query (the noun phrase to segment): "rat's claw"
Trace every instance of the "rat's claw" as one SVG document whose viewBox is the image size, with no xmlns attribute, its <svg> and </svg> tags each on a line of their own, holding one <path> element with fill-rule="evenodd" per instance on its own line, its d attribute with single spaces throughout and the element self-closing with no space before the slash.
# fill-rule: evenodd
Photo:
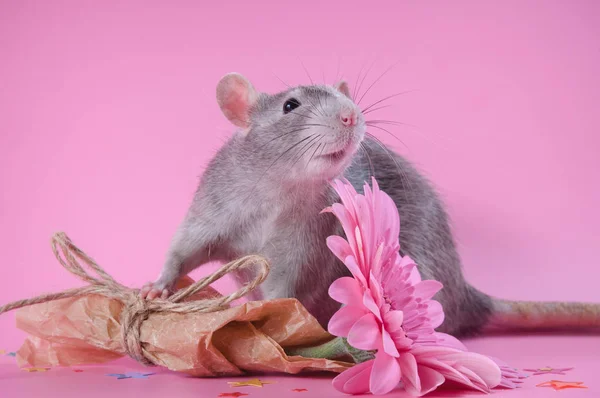
<svg viewBox="0 0 600 398">
<path fill-rule="evenodd" d="M 152 282 L 148 282 L 141 288 L 139 293 L 141 298 L 145 299 L 152 288 L 153 284 Z"/>
<path fill-rule="evenodd" d="M 161 288 L 155 285 L 155 283 L 149 282 L 143 286 L 140 290 L 140 297 L 144 299 L 151 300 L 158 298 L 164 299 L 168 298 L 170 294 L 169 290 L 165 288 Z"/>
</svg>

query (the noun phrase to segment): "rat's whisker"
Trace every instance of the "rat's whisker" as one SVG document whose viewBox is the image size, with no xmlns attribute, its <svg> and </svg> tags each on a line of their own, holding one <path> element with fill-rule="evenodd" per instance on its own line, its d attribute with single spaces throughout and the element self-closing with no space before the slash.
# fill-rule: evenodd
<svg viewBox="0 0 600 398">
<path fill-rule="evenodd" d="M 303 114 L 292 111 L 291 111 L 287 113 L 293 114 L 306 118 L 310 120 L 312 119 L 312 117 L 307 115 L 303 115 Z M 280 110 L 274 110 L 270 109 L 272 110 L 263 110 L 266 112 L 272 112 L 281 113 L 284 111 Z"/>
<path fill-rule="evenodd" d="M 397 121 L 387 120 L 371 120 L 364 122 L 368 125 L 374 127 L 378 124 L 391 125 L 401 127 L 408 127 L 409 131 L 416 133 L 423 138 L 433 145 L 439 146 L 439 144 L 430 138 L 426 136 L 422 130 L 418 126 L 411 124 Z M 437 136 L 438 139 L 442 139 L 443 137 Z"/>
<path fill-rule="evenodd" d="M 339 80 L 339 76 L 341 63 L 341 55 L 338 54 L 338 60 L 336 72 L 335 82 L 337 82 Z"/>
<path fill-rule="evenodd" d="M 303 157 L 306 152 L 311 149 L 312 145 L 317 143 L 322 136 L 323 135 L 319 135 L 314 138 L 310 140 L 301 148 L 300 148 L 298 152 L 302 152 L 299 155 L 290 167 L 290 169 Z"/>
<path fill-rule="evenodd" d="M 369 177 L 374 177 L 375 172 L 371 157 L 370 156 L 367 148 L 362 141 L 360 144 L 360 147 L 366 156 L 368 160 L 371 173 Z"/>
<path fill-rule="evenodd" d="M 270 72 L 282 83 L 286 86 L 291 89 L 292 87 L 287 83 L 283 80 L 277 75 L 272 71 Z"/>
<path fill-rule="evenodd" d="M 324 127 L 331 128 L 331 126 L 323 124 L 315 123 L 306 123 L 302 125 L 305 126 L 311 126 L 315 127 L 313 126 Z"/>
<path fill-rule="evenodd" d="M 318 110 L 322 117 L 326 117 L 325 116 L 317 107 L 310 98 L 311 97 L 307 97 L 308 102 L 310 103 L 313 108 L 313 109 Z M 306 109 L 311 110 L 311 114 L 312 113 L 317 117 L 319 117 L 320 116 L 316 114 L 309 108 L 311 107 L 306 107 Z M 318 98 L 318 94 L 317 92 L 317 96 Z"/>
<path fill-rule="evenodd" d="M 323 150 L 326 148 L 324 147 L 328 144 L 324 144 L 320 151 L 318 156 L 321 156 L 323 154 Z"/>
<path fill-rule="evenodd" d="M 382 105 L 384 106 L 377 107 L 361 113 L 363 113 L 363 115 L 382 109 L 387 108 L 393 106 L 391 105 Z"/>
<path fill-rule="evenodd" d="M 302 128 L 298 128 L 275 137 L 266 143 L 265 145 L 270 143 L 282 137 L 298 132 L 310 129 L 310 127 L 300 127 Z"/>
<path fill-rule="evenodd" d="M 393 153 L 388 149 L 386 145 L 381 142 L 377 137 L 367 132 L 366 135 L 372 139 L 372 141 L 376 143 L 386 154 L 394 163 L 399 173 L 404 185 L 408 188 L 407 189 L 413 190 L 412 183 L 411 185 L 410 180 L 403 169 L 401 167 L 395 157 Z"/>
<path fill-rule="evenodd" d="M 321 101 L 321 93 L 319 92 L 317 92 L 317 99 L 319 103 L 321 112 L 325 117 L 325 111 L 323 107 L 323 105 Z"/>
<path fill-rule="evenodd" d="M 311 83 L 311 85 L 314 85 L 313 79 L 311 77 L 307 69 L 302 61 L 303 60 L 299 60 L 301 65 L 303 68 L 308 78 Z"/>
<path fill-rule="evenodd" d="M 353 88 L 352 95 L 352 100 L 355 101 L 357 93 L 357 88 L 359 84 L 360 78 L 362 74 L 362 72 L 366 64 L 366 60 L 361 67 L 357 76 L 356 81 Z"/>
<path fill-rule="evenodd" d="M 372 69 L 375 64 L 375 61 L 374 61 L 366 72 L 357 88 L 356 92 L 356 96 L 360 95 L 360 91 L 365 80 L 367 76 Z"/>
<path fill-rule="evenodd" d="M 277 161 L 278 161 L 289 152 L 293 149 L 307 140 L 313 137 L 315 135 L 309 135 L 309 136 L 302 139 L 291 146 L 283 152 L 267 167 L 258 179 L 254 184 L 254 188 L 250 191 L 249 197 L 252 195 L 257 188 L 260 182 Z"/>
<path fill-rule="evenodd" d="M 409 90 L 397 93 L 386 97 L 380 100 L 375 102 L 361 110 L 364 113 L 370 109 L 374 106 L 382 102 L 398 96 L 403 95 L 414 91 L 418 91 L 415 89 L 411 90 Z"/>
<path fill-rule="evenodd" d="M 382 78 L 401 61 L 398 61 L 392 65 L 381 74 L 367 89 L 360 98 L 357 103 L 358 106 L 362 100 L 374 85 Z"/>
<path fill-rule="evenodd" d="M 407 123 L 389 120 L 383 120 L 379 119 L 381 120 L 369 120 L 365 121 L 365 123 L 376 124 L 386 124 L 398 126 L 408 126 L 416 128 L 417 126 Z"/>
<path fill-rule="evenodd" d="M 377 125 L 367 124 L 368 126 L 373 127 L 386 132 L 397 140 L 408 149 L 408 146 L 401 140 L 395 135 L 390 131 L 384 128 Z"/>
<path fill-rule="evenodd" d="M 305 167 L 305 169 L 306 169 L 314 157 L 316 153 L 322 145 L 323 144 L 319 142 L 320 140 L 316 142 L 318 142 L 318 145 L 315 150 L 312 154 L 307 163 Z"/>
</svg>

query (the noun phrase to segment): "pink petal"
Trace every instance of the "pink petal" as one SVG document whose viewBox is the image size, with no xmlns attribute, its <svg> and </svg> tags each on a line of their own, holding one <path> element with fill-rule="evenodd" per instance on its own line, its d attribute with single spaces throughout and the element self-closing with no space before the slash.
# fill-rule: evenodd
<svg viewBox="0 0 600 398">
<path fill-rule="evenodd" d="M 354 347 L 363 350 L 375 350 L 381 348 L 381 339 L 382 339 L 380 330 L 381 326 L 373 314 L 369 313 L 361 317 L 352 327 L 348 334 L 348 343 Z"/>
<path fill-rule="evenodd" d="M 333 379 L 332 383 L 334 388 L 339 391 L 349 394 L 362 394 L 369 391 L 369 382 L 374 361 L 373 359 L 356 365 L 343 372 Z"/>
<path fill-rule="evenodd" d="M 343 304 L 354 305 L 361 305 L 362 303 L 363 290 L 361 286 L 354 278 L 348 277 L 343 277 L 334 281 L 329 288 L 329 294 L 334 300 Z"/>
<path fill-rule="evenodd" d="M 363 295 L 363 305 L 375 315 L 380 322 L 382 322 L 382 319 L 379 307 L 378 307 L 373 298 L 370 291 L 365 291 Z"/>
<path fill-rule="evenodd" d="M 400 330 L 396 333 L 391 334 L 396 348 L 399 350 L 404 351 L 412 347 L 414 342 L 412 339 L 411 339 L 405 336 L 404 332 Z"/>
<path fill-rule="evenodd" d="M 401 273 L 400 278 L 403 280 L 409 281 L 411 277 L 412 273 L 416 271 L 417 279 L 413 284 L 421 282 L 420 275 L 416 269 L 415 271 L 416 265 L 410 257 L 406 256 L 404 257 L 399 257 L 395 260 L 397 260 L 397 264 L 395 268 L 400 269 Z"/>
<path fill-rule="evenodd" d="M 438 359 L 445 362 L 452 362 L 464 366 L 477 374 L 486 384 L 490 389 L 500 384 L 501 378 L 501 371 L 497 364 L 487 357 L 479 354 L 468 352 L 458 351 L 458 350 L 453 353 L 442 355 Z"/>
<path fill-rule="evenodd" d="M 442 384 L 443 384 L 445 380 L 444 376 L 435 370 L 432 369 L 425 366 L 418 366 L 418 374 L 420 381 L 421 385 L 421 389 L 417 390 L 408 388 L 405 390 L 413 395 L 422 396 L 434 390 Z"/>
<path fill-rule="evenodd" d="M 340 261 L 344 262 L 347 256 L 353 255 L 352 250 L 348 242 L 340 236 L 335 235 L 329 236 L 326 240 L 326 244 L 331 251 Z"/>
<path fill-rule="evenodd" d="M 351 183 L 345 179 L 337 180 L 333 181 L 334 188 L 340 197 L 341 200 L 344 205 L 353 209 L 354 199 L 358 194 Z"/>
<path fill-rule="evenodd" d="M 438 345 L 440 345 L 456 349 L 463 351 L 468 351 L 467 347 L 455 337 L 448 334 L 437 332 L 436 331 L 435 335 L 438 341 Z"/>
<path fill-rule="evenodd" d="M 484 380 L 478 375 L 474 372 L 464 366 L 460 365 L 455 365 L 456 370 L 458 371 L 470 379 L 471 382 L 479 389 L 484 392 L 489 392 L 490 389 L 488 387 Z"/>
<path fill-rule="evenodd" d="M 491 356 L 487 356 L 500 367 L 501 373 L 501 383 L 496 387 L 510 388 L 508 389 L 518 388 L 519 384 L 523 383 L 523 379 L 527 378 L 527 375 L 524 373 L 511 367 L 503 361 L 497 358 Z"/>
<path fill-rule="evenodd" d="M 332 212 L 338 219 L 346 235 L 347 240 L 356 255 L 356 243 L 354 233 L 356 225 L 356 221 L 350 213 L 348 209 L 338 203 L 336 203 L 331 206 Z"/>
<path fill-rule="evenodd" d="M 442 289 L 443 285 L 439 282 L 435 280 L 425 280 L 415 285 L 415 289 L 414 296 L 426 300 L 431 299 L 438 291 Z"/>
<path fill-rule="evenodd" d="M 398 357 L 399 353 L 394 340 L 392 338 L 386 329 L 382 327 L 383 347 L 385 352 L 389 355 L 393 357 Z"/>
<path fill-rule="evenodd" d="M 421 391 L 421 384 L 418 373 L 417 364 L 415 357 L 411 353 L 405 352 L 407 353 L 402 353 L 398 359 L 398 362 L 400 366 L 402 376 L 402 380 L 405 386 L 411 386 L 409 387 L 405 387 L 407 390 L 412 389 L 417 391 Z"/>
<path fill-rule="evenodd" d="M 378 352 L 376 355 L 373 366 L 370 379 L 370 389 L 373 394 L 378 395 L 386 394 L 394 389 L 399 384 L 401 377 L 400 367 L 396 359 L 382 352 Z"/>
<path fill-rule="evenodd" d="M 434 358 L 418 358 L 418 364 L 428 367 L 437 371 L 443 375 L 445 379 L 477 390 L 481 390 L 471 382 L 471 380 L 448 364 L 437 360 Z"/>
<path fill-rule="evenodd" d="M 357 263 L 355 257 L 351 256 L 349 256 L 345 258 L 344 263 L 349 270 L 357 281 L 362 284 L 362 286 L 366 288 L 368 285 L 364 275 L 360 269 L 360 268 Z"/>
<path fill-rule="evenodd" d="M 354 324 L 368 312 L 361 306 L 343 306 L 332 316 L 328 324 L 328 332 L 333 335 L 343 337 L 347 337 L 349 332 Z"/>
<path fill-rule="evenodd" d="M 419 358 L 440 358 L 438 357 L 454 354 L 461 351 L 454 348 L 447 347 L 441 346 L 424 346 L 418 345 L 420 346 L 415 346 L 411 349 L 411 353 L 417 358 L 417 362 L 420 362 Z"/>
<path fill-rule="evenodd" d="M 434 329 L 438 327 L 443 323 L 445 315 L 441 304 L 437 301 L 433 300 L 429 300 L 427 304 L 427 314 L 429 318 L 431 326 Z"/>
<path fill-rule="evenodd" d="M 372 212 L 364 196 L 356 196 L 357 222 L 361 232 L 362 244 L 362 248 L 364 252 L 364 259 L 368 266 L 372 266 L 372 260 L 375 250 L 375 243 L 374 241 L 376 233 L 372 218 Z"/>
<path fill-rule="evenodd" d="M 415 266 L 411 268 L 410 273 L 408 278 L 408 282 L 412 285 L 414 285 L 420 282 L 421 282 L 421 277 L 417 267 L 413 260 L 408 256 L 403 256 L 400 262 L 400 266 L 403 267 L 410 266 L 408 265 L 414 264 Z"/>
<path fill-rule="evenodd" d="M 372 272 L 371 272 L 369 276 L 369 288 L 374 301 L 378 307 L 382 306 L 384 301 L 382 288 L 379 282 L 375 277 Z"/>
<path fill-rule="evenodd" d="M 390 332 L 395 332 L 401 329 L 404 317 L 403 312 L 398 310 L 393 310 L 385 313 L 384 318 L 385 328 Z"/>
</svg>

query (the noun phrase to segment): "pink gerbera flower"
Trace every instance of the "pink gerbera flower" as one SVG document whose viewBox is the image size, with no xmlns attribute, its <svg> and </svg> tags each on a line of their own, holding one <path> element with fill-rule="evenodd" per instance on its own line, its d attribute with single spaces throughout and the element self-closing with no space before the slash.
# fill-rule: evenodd
<svg viewBox="0 0 600 398">
<path fill-rule="evenodd" d="M 415 264 L 408 256 L 400 257 L 398 240 L 400 225 L 398 212 L 394 201 L 378 187 L 377 182 L 372 179 L 373 190 L 365 183 L 363 195 L 358 194 L 347 181 L 334 180 L 334 187 L 342 200 L 323 211 L 331 212 L 340 220 L 347 239 L 331 235 L 327 240 L 328 247 L 348 268 L 354 277 L 344 277 L 336 280 L 329 289 L 330 297 L 344 305 L 330 320 L 327 330 L 334 335 L 347 338 L 349 344 L 361 350 L 376 351 L 375 359 L 354 366 L 334 379 L 334 387 L 341 391 L 354 394 L 361 393 L 385 394 L 393 389 L 401 382 L 409 393 L 416 395 L 426 394 L 448 380 L 485 392 L 498 385 L 511 386 L 510 382 L 503 380 L 500 367 L 488 357 L 469 352 L 455 337 L 434 331 L 444 320 L 442 305 L 431 298 L 443 287 L 441 283 L 431 280 L 422 281 Z"/>
</svg>

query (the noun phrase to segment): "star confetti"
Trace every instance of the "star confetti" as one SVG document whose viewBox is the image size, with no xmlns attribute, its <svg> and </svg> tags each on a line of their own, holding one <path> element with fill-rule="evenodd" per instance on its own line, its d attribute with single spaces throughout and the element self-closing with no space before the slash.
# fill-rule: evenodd
<svg viewBox="0 0 600 398">
<path fill-rule="evenodd" d="M 73 372 L 79 373 L 84 371 L 81 369 L 73 369 Z"/>
<path fill-rule="evenodd" d="M 262 381 L 258 379 L 250 379 L 250 380 L 238 382 L 228 382 L 228 384 L 232 387 L 242 387 L 246 386 L 263 387 L 264 384 L 273 384 L 273 382 L 270 382 Z"/>
<path fill-rule="evenodd" d="M 235 392 L 231 393 L 221 393 L 217 396 L 220 397 L 236 397 L 246 396 L 250 394 L 247 394 L 239 392 Z"/>
<path fill-rule="evenodd" d="M 107 374 L 107 376 L 112 377 L 116 377 L 117 380 L 126 379 L 147 379 L 149 375 L 150 376 L 155 374 L 153 373 L 146 373 L 131 372 L 127 373 L 123 373 Z"/>
<path fill-rule="evenodd" d="M 16 353 L 14 352 L 9 352 L 6 354 L 7 356 L 16 357 Z"/>
<path fill-rule="evenodd" d="M 308 390 L 304 388 L 295 388 L 297 389 L 292 389 L 293 392 L 307 392 Z"/>
<path fill-rule="evenodd" d="M 49 368 L 40 368 L 32 367 L 30 368 L 24 368 L 21 370 L 28 372 L 34 373 L 35 372 L 45 372 L 51 369 Z"/>
<path fill-rule="evenodd" d="M 3 355 L 7 352 L 5 350 L 0 350 L 0 355 Z"/>
<path fill-rule="evenodd" d="M 589 387 L 582 385 L 585 383 L 581 382 L 569 382 L 556 380 L 552 380 L 536 385 L 536 387 L 550 387 L 558 391 L 559 390 L 574 388 L 577 389 L 586 389 Z"/>
<path fill-rule="evenodd" d="M 565 371 L 569 371 L 574 369 L 573 367 L 569 368 L 559 368 L 543 367 L 545 368 L 531 369 L 523 369 L 524 371 L 533 373 L 533 375 L 542 375 L 551 374 L 562 375 L 566 375 Z"/>
</svg>

